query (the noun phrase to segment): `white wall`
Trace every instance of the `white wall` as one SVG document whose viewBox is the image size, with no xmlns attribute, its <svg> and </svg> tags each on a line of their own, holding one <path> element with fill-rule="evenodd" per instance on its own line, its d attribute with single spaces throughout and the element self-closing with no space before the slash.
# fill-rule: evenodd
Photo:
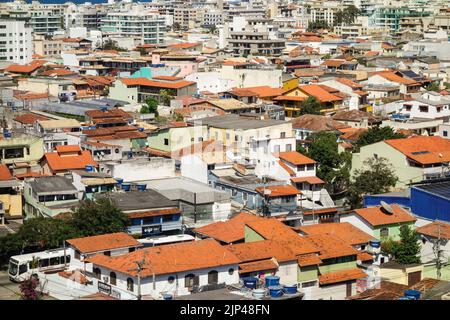
<svg viewBox="0 0 450 320">
<path fill-rule="evenodd" d="M 132 182 L 156 179 L 160 179 L 170 177 L 175 177 L 175 167 L 174 160 L 161 158 L 155 158 L 150 161 L 143 162 L 141 161 L 134 161 L 110 164 L 100 164 L 100 168 L 106 168 L 102 172 L 110 174 L 114 178 L 120 178 L 124 179 L 124 182 Z M 107 171 L 109 168 L 110 172 Z"/>
<path fill-rule="evenodd" d="M 202 159 L 196 155 L 186 155 L 181 158 L 181 176 L 192 179 L 203 183 L 208 185 L 208 167 L 206 163 Z"/>
<path fill-rule="evenodd" d="M 347 222 L 370 235 L 374 236 L 373 230 L 369 225 L 355 214 L 351 213 L 351 214 L 340 215 L 340 222 Z"/>
</svg>

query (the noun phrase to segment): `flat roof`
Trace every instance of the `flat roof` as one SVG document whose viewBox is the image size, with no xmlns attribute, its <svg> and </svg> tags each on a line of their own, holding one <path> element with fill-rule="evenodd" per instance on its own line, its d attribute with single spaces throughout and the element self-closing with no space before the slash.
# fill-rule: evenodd
<svg viewBox="0 0 450 320">
<path fill-rule="evenodd" d="M 57 193 L 61 194 L 66 193 L 73 193 L 77 192 L 77 190 L 70 180 L 64 177 L 60 176 L 47 176 L 45 177 L 37 177 L 32 181 L 29 182 L 34 192 L 41 195 Z"/>
<path fill-rule="evenodd" d="M 413 188 L 417 189 L 422 190 L 429 193 L 440 196 L 441 197 L 450 200 L 450 181 L 445 181 L 443 182 L 435 182 L 427 184 L 417 185 L 413 186 Z"/>
<path fill-rule="evenodd" d="M 228 115 L 218 116 L 205 118 L 195 121 L 197 122 L 201 122 L 201 124 L 214 127 L 228 129 L 240 129 L 244 130 L 260 128 L 278 125 L 286 124 L 287 122 L 279 120 L 263 120 L 251 119 L 247 117 L 242 117 L 238 115 L 233 115 Z"/>
<path fill-rule="evenodd" d="M 131 191 L 113 192 L 105 194 L 99 194 L 94 196 L 98 199 L 103 198 L 108 198 L 122 210 L 125 211 L 133 211 L 146 210 L 155 208 L 178 207 L 177 203 L 171 200 L 159 193 L 154 190 L 148 190 L 142 191 Z"/>
</svg>

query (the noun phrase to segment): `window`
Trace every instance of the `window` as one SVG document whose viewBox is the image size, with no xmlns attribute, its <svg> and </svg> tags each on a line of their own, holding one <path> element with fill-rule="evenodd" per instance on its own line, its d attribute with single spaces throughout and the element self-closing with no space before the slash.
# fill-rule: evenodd
<svg viewBox="0 0 450 320">
<path fill-rule="evenodd" d="M 110 280 L 110 284 L 112 285 L 116 285 L 116 273 L 114 272 L 110 272 L 110 277 L 109 275 Z"/>
<path fill-rule="evenodd" d="M 215 270 L 213 270 L 208 273 L 208 284 L 217 284 L 218 282 L 218 272 Z"/>
<path fill-rule="evenodd" d="M 105 251 L 104 254 L 105 255 L 107 256 L 111 256 L 111 251 Z"/>
<path fill-rule="evenodd" d="M 168 279 L 168 283 L 170 284 L 174 283 L 175 279 L 173 276 L 169 276 Z"/>
<path fill-rule="evenodd" d="M 286 133 L 285 132 L 281 132 L 280 137 L 280 138 L 284 139 L 286 137 Z"/>
<path fill-rule="evenodd" d="M 446 137 L 448 136 L 448 131 L 443 131 L 443 136 Z"/>
<path fill-rule="evenodd" d="M 244 191 L 242 196 L 244 201 L 247 201 L 248 197 L 248 194 L 245 192 Z"/>
<path fill-rule="evenodd" d="M 101 270 L 98 268 L 94 268 L 93 271 L 95 278 L 96 278 L 100 280 L 101 276 Z"/>
<path fill-rule="evenodd" d="M 428 112 L 428 106 L 420 105 L 422 106 L 419 106 L 420 113 L 421 112 Z"/>
<path fill-rule="evenodd" d="M 288 152 L 292 151 L 292 145 L 291 144 L 287 144 L 286 147 L 286 152 Z"/>
<path fill-rule="evenodd" d="M 52 266 L 60 264 L 59 257 L 54 257 L 50 258 L 50 265 Z"/>
<path fill-rule="evenodd" d="M 49 265 L 49 259 L 40 259 L 39 262 L 39 268 L 46 267 L 50 266 Z"/>
<path fill-rule="evenodd" d="M 27 264 L 23 264 L 19 266 L 19 275 L 25 273 L 28 269 Z"/>
<path fill-rule="evenodd" d="M 17 148 L 5 149 L 5 159 L 22 158 L 24 157 L 24 150 L 22 146 L 21 148 Z"/>
<path fill-rule="evenodd" d="M 389 235 L 389 229 L 385 227 L 381 229 L 380 232 L 380 237 L 383 238 L 387 238 Z"/>
<path fill-rule="evenodd" d="M 229 276 L 230 275 L 233 275 L 234 273 L 234 268 L 230 268 L 228 271 Z"/>
<path fill-rule="evenodd" d="M 192 289 L 194 286 L 199 284 L 199 278 L 193 274 L 189 274 L 185 276 L 185 287 Z"/>
<path fill-rule="evenodd" d="M 307 282 L 303 282 L 302 284 L 302 288 L 304 288 L 311 287 L 316 285 L 317 281 L 311 281 Z"/>
<path fill-rule="evenodd" d="M 280 151 L 280 145 L 275 145 L 274 147 L 274 151 L 275 153 L 279 153 Z"/>
<path fill-rule="evenodd" d="M 134 290 L 134 283 L 133 279 L 129 278 L 127 278 L 127 290 L 133 292 Z"/>
<path fill-rule="evenodd" d="M 164 145 L 168 146 L 169 145 L 169 141 L 166 137 L 164 140 Z"/>
</svg>

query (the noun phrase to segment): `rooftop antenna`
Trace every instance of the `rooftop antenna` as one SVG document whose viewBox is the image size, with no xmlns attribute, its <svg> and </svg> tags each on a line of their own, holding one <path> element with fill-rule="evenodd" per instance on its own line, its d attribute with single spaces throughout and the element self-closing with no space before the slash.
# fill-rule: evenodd
<svg viewBox="0 0 450 320">
<path fill-rule="evenodd" d="M 380 201 L 380 203 L 385 212 L 389 214 L 393 214 L 393 210 L 391 206 L 392 205 L 390 205 L 383 201 Z"/>
</svg>

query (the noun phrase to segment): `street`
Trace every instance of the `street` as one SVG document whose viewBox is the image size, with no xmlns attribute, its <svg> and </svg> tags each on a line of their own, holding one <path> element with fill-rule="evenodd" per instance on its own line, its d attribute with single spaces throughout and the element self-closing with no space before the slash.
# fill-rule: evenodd
<svg viewBox="0 0 450 320">
<path fill-rule="evenodd" d="M 0 270 L 0 300 L 16 300 L 20 299 L 20 295 L 19 284 L 10 281 L 6 270 Z"/>
</svg>

